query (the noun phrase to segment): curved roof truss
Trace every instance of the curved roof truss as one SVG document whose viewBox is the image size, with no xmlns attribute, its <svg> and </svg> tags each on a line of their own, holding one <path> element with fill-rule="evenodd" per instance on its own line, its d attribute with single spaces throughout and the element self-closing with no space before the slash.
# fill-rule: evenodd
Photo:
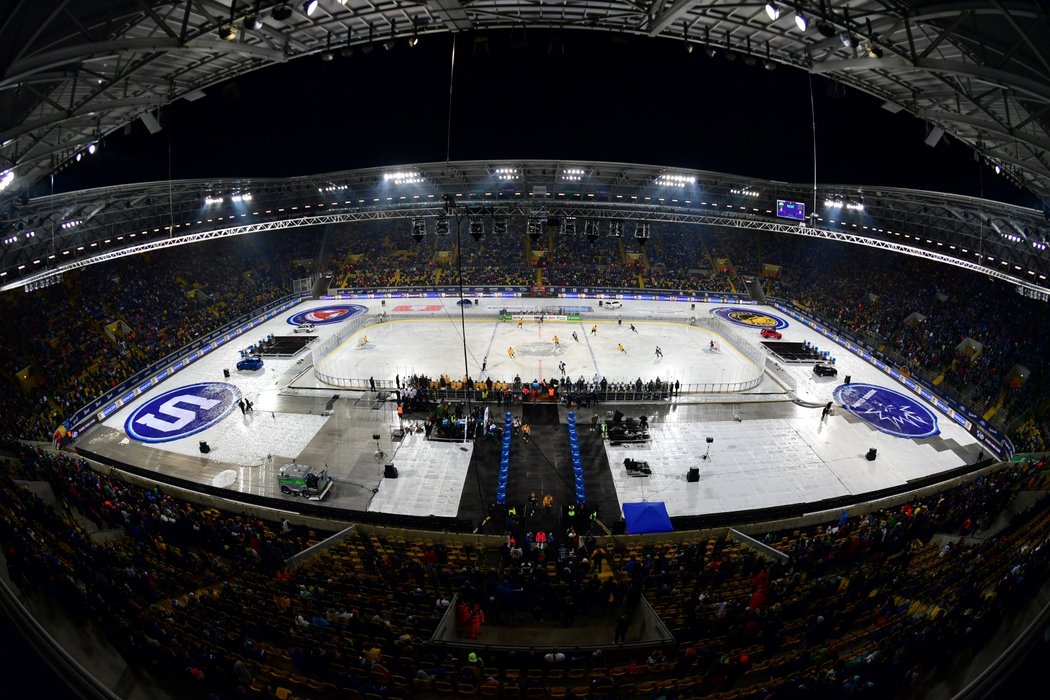
<svg viewBox="0 0 1050 700">
<path fill-rule="evenodd" d="M 18 0 L 13 11 L 0 22 L 0 173 L 10 169 L 24 186 L 55 170 L 100 137 L 140 118 L 150 121 L 158 109 L 178 99 L 196 99 L 204 89 L 238 75 L 303 56 L 443 32 L 472 30 L 585 29 L 661 37 L 705 46 L 709 53 L 727 52 L 821 74 L 884 100 L 888 109 L 904 109 L 963 142 L 1003 168 L 1009 178 L 1050 201 L 1050 31 L 1046 6 L 1041 0 L 948 0 L 938 3 L 909 0 L 774 0 L 779 13 L 774 20 L 761 0 L 477 0 L 322 0 L 308 17 L 301 0 Z M 808 19 L 805 32 L 795 20 L 799 13 Z"/>
<path fill-rule="evenodd" d="M 967 197 L 895 188 L 797 184 L 749 179 L 733 175 L 638 164 L 545 160 L 504 161 L 500 160 L 405 165 L 394 168 L 372 168 L 281 179 L 203 179 L 123 185 L 35 198 L 4 222 L 7 233 L 0 243 L 0 289 L 34 288 L 55 280 L 65 271 L 151 249 L 180 245 L 217 237 L 320 224 L 366 220 L 441 216 L 446 196 L 453 198 L 461 209 L 506 217 L 524 231 L 523 221 L 569 215 L 598 220 L 669 221 L 733 229 L 751 229 L 819 237 L 890 250 L 978 271 L 1040 295 L 1050 294 L 1050 227 L 1037 210 Z M 803 203 L 808 213 L 800 223 L 777 217 L 777 200 Z"/>
</svg>

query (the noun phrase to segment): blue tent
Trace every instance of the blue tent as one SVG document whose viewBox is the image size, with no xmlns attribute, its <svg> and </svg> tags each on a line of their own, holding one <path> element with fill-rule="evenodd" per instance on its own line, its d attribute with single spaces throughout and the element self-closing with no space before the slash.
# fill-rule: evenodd
<svg viewBox="0 0 1050 700">
<path fill-rule="evenodd" d="M 673 532 L 673 527 L 663 502 L 641 502 L 639 503 L 624 503 L 622 507 L 626 524 L 627 534 L 640 534 L 666 532 Z"/>
</svg>

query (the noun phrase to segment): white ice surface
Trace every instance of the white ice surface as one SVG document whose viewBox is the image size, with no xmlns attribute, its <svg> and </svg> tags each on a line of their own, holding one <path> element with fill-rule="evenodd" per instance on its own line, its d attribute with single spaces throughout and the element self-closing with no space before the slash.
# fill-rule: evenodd
<svg viewBox="0 0 1050 700">
<path fill-rule="evenodd" d="M 862 423 L 847 421 L 840 412 L 821 425 L 818 410 L 800 409 L 792 419 L 653 424 L 653 478 L 629 479 L 621 464 L 626 454 L 645 459 L 636 448 L 609 453 L 620 501 L 665 500 L 672 515 L 733 510 L 805 501 L 881 488 L 960 466 L 965 461 L 951 451 L 937 452 L 932 446 L 878 433 Z M 717 305 L 626 301 L 621 311 L 600 311 L 592 301 L 582 323 L 528 321 L 522 329 L 492 319 L 501 302 L 486 300 L 466 313 L 468 363 L 475 378 L 486 355 L 488 373 L 496 377 L 518 374 L 524 379 L 555 374 L 558 361 L 566 362 L 569 375 L 590 378 L 597 372 L 611 380 L 659 377 L 684 383 L 729 381 L 751 370 L 726 341 L 719 356 L 705 351 L 710 336 L 706 330 L 686 325 L 690 316 L 701 316 Z M 199 381 L 230 381 L 257 405 L 255 415 L 247 420 L 236 409 L 217 425 L 197 435 L 152 447 L 196 456 L 200 439 L 210 442 L 213 459 L 245 466 L 262 463 L 267 454 L 295 457 L 323 425 L 323 417 L 270 412 L 286 378 L 310 349 L 290 359 L 267 358 L 261 372 L 237 372 L 234 368 L 240 349 L 265 334 L 286 335 L 293 328 L 284 321 L 295 312 L 342 302 L 308 301 L 205 357 L 106 419 L 105 425 L 121 431 L 129 412 L 156 394 Z M 453 299 L 428 300 L 411 310 L 440 306 L 428 319 L 399 320 L 395 302 L 356 301 L 374 313 L 385 309 L 393 321 L 362 330 L 341 347 L 348 370 L 377 378 L 416 373 L 463 375 L 463 357 L 458 310 Z M 398 453 L 399 480 L 384 480 L 370 509 L 401 513 L 455 515 L 470 455 L 452 446 L 425 449 L 408 441 Z M 783 340 L 810 342 L 832 350 L 841 376 L 886 387 L 924 401 L 878 370 L 790 318 Z M 839 380 L 815 377 L 805 365 L 787 368 L 797 379 L 799 397 L 812 402 L 827 402 Z M 942 436 L 976 448 L 973 437 L 935 410 Z M 685 483 L 686 469 L 694 464 L 702 467 L 700 484 Z M 710 461 L 701 460 L 707 434 L 715 437 Z M 338 330 L 340 323 L 316 327 L 322 339 Z M 517 304 L 553 305 L 559 300 L 515 300 Z M 878 460 L 869 463 L 862 457 L 871 446 L 878 449 Z M 369 336 L 369 346 L 357 351 L 357 335 Z M 761 341 L 757 330 L 740 328 L 745 337 Z M 666 354 L 662 362 L 653 355 L 658 343 Z M 505 350 L 514 345 L 519 358 L 511 361 Z M 562 349 L 553 348 L 552 335 L 560 335 Z M 600 327 L 595 338 L 588 332 L 594 322 Z M 784 317 L 770 307 L 751 307 Z M 231 379 L 223 379 L 222 368 L 231 369 Z M 628 353 L 618 353 L 616 343 L 623 343 Z M 632 318 L 640 333 L 628 330 Z M 574 329 L 581 342 L 570 339 Z"/>
</svg>

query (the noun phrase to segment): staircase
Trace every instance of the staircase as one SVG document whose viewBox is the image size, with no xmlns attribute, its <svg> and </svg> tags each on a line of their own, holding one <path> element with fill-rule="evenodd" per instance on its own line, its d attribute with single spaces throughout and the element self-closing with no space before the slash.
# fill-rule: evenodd
<svg viewBox="0 0 1050 700">
<path fill-rule="evenodd" d="M 991 407 L 982 415 L 982 418 L 987 421 L 991 421 L 1002 408 L 1005 402 L 1006 394 L 1006 388 L 1000 390 L 998 397 Z"/>
</svg>

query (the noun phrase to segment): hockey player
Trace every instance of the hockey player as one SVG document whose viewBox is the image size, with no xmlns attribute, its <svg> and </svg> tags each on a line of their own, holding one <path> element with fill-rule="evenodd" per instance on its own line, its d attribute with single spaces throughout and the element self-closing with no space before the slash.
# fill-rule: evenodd
<svg viewBox="0 0 1050 700">
<path fill-rule="evenodd" d="M 507 352 L 508 356 L 512 359 L 516 358 L 515 357 L 515 351 L 513 347 L 508 347 Z"/>
<path fill-rule="evenodd" d="M 626 354 L 626 350 L 622 344 L 618 343 L 617 346 L 618 351 L 622 353 Z"/>
<path fill-rule="evenodd" d="M 572 338 L 573 338 L 575 342 L 580 342 L 576 332 L 574 330 L 572 333 Z"/>
<path fill-rule="evenodd" d="M 556 347 L 560 347 L 560 341 L 559 336 L 555 335 L 553 337 L 553 342 L 555 346 Z"/>
<path fill-rule="evenodd" d="M 660 347 L 656 345 L 655 353 L 656 357 L 661 358 L 664 356 L 662 351 Z"/>
</svg>

